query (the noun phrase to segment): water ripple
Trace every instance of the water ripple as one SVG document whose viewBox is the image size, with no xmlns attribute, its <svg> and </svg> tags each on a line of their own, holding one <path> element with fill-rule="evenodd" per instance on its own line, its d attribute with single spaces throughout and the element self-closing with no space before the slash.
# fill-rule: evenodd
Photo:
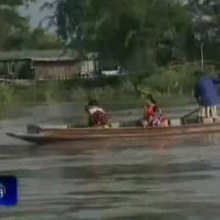
<svg viewBox="0 0 220 220">
<path fill-rule="evenodd" d="M 219 219 L 220 193 L 219 189 L 220 183 L 220 137 L 211 138 L 207 136 L 198 136 L 189 139 L 179 138 L 170 140 L 164 145 L 157 144 L 166 141 L 161 138 L 160 142 L 150 141 L 134 146 L 135 142 L 119 147 L 119 142 L 104 143 L 78 143 L 60 146 L 46 146 L 36 147 L 24 145 L 19 146 L 13 145 L 0 148 L 0 174 L 9 174 L 16 175 L 19 180 L 19 188 L 20 199 L 18 207 L 8 209 L 0 208 L 0 216 L 2 220 L 39 219 L 81 219 L 108 219 L 114 220 L 143 219 L 200 219 Z"/>
</svg>

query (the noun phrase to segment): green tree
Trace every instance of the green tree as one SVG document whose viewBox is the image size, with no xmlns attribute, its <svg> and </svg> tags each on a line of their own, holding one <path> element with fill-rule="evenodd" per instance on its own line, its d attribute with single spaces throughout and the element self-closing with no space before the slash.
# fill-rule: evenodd
<svg viewBox="0 0 220 220">
<path fill-rule="evenodd" d="M 84 13 L 86 9 L 84 8 L 86 7 L 85 2 L 87 0 L 76 0 L 72 1 L 68 0 L 56 0 L 52 2 L 47 2 L 43 4 L 42 8 L 46 8 L 53 9 L 54 11 L 54 16 L 55 17 L 51 18 L 55 20 L 51 23 L 54 24 L 55 22 L 57 35 L 63 39 L 66 43 L 67 48 L 71 47 L 75 49 L 80 53 L 82 54 L 83 52 L 83 24 L 85 20 L 85 15 Z"/>
<path fill-rule="evenodd" d="M 61 42 L 55 35 L 48 33 L 42 28 L 37 28 L 32 30 L 28 23 L 29 21 L 27 17 L 21 16 L 18 12 L 18 7 L 28 7 L 30 3 L 35 0 L 0 0 L 0 27 L 1 25 L 0 33 L 1 37 L 0 42 L 0 50 L 10 50 L 31 49 L 47 49 L 62 48 L 63 46 Z"/>
<path fill-rule="evenodd" d="M 62 43 L 54 34 L 48 33 L 42 28 L 36 28 L 32 31 L 30 31 L 29 36 L 29 37 L 26 42 L 25 46 L 31 49 L 37 49 L 41 50 L 48 49 L 58 49 L 63 48 L 63 44 Z"/>
<path fill-rule="evenodd" d="M 18 7 L 26 5 L 27 6 L 30 2 L 35 0 L 0 0 L 0 27 L 1 25 L 0 33 L 1 37 L 0 44 L 0 50 L 7 50 L 13 48 L 18 49 L 16 48 L 23 44 L 25 34 L 29 33 L 28 32 L 28 20 L 27 18 L 20 15 L 17 10 Z"/>
<path fill-rule="evenodd" d="M 219 29 L 220 21 L 220 1 L 218 0 L 209 0 L 199 1 L 189 0 L 189 4 L 193 13 L 193 28 L 194 46 L 198 53 L 199 54 L 203 48 L 205 55 L 205 59 L 212 60 L 217 60 L 219 59 L 220 41 L 220 27 Z"/>
<path fill-rule="evenodd" d="M 47 4 L 47 7 L 54 7 L 55 11 L 54 17 L 57 28 L 57 34 L 66 41 L 68 45 L 79 51 L 83 48 L 86 50 L 94 50 L 99 52 L 103 56 L 114 58 L 124 63 L 128 59 L 133 59 L 134 51 L 143 50 L 144 61 L 146 64 L 146 59 L 150 56 L 163 64 L 168 62 L 174 57 L 173 48 L 177 45 L 184 50 L 185 42 L 185 37 L 191 28 L 191 13 L 187 7 L 177 0 L 119 0 L 74 0 L 57 0 L 51 4 Z"/>
</svg>

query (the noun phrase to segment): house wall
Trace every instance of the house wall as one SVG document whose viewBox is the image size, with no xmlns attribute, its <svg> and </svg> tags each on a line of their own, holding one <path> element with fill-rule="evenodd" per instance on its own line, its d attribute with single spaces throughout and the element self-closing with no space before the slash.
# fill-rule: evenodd
<svg viewBox="0 0 220 220">
<path fill-rule="evenodd" d="M 47 59 L 41 58 L 43 59 L 35 59 L 25 58 L 27 59 L 12 60 L 8 60 L 3 62 L 4 65 L 8 66 L 12 63 L 16 62 L 16 65 L 21 62 L 25 64 L 23 68 L 18 70 L 20 71 L 18 75 L 19 75 L 20 79 L 24 79 L 47 80 L 65 80 L 72 79 L 79 76 L 86 77 L 93 77 L 93 73 L 95 73 L 98 67 L 98 62 L 93 60 L 85 60 L 81 61 L 78 59 L 73 60 L 71 59 L 67 60 Z"/>
<path fill-rule="evenodd" d="M 65 80 L 72 79 L 80 74 L 80 63 L 74 62 L 61 62 L 57 61 L 55 62 L 35 62 L 32 64 L 33 70 L 35 74 L 35 80 Z"/>
<path fill-rule="evenodd" d="M 86 76 L 93 75 L 96 71 L 97 69 L 98 71 L 98 62 L 93 60 L 85 60 L 81 62 L 81 66 L 80 75 L 82 76 L 84 76 L 88 75 Z"/>
</svg>

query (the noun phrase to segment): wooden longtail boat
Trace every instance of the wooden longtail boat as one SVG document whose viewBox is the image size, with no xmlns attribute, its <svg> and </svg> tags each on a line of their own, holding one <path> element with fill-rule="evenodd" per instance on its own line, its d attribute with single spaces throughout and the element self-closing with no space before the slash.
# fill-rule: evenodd
<svg viewBox="0 0 220 220">
<path fill-rule="evenodd" d="M 214 123 L 210 124 L 192 124 L 177 126 L 172 126 L 164 128 L 152 128 L 130 127 L 108 128 L 73 128 L 66 126 L 47 126 L 27 125 L 27 132 L 23 133 L 6 133 L 8 136 L 23 140 L 30 142 L 39 144 L 43 144 L 52 142 L 75 141 L 79 141 L 104 140 L 116 138 L 159 138 L 163 136 L 171 136 L 199 134 L 206 133 L 204 134 L 215 133 L 220 133 L 220 123 Z"/>
</svg>

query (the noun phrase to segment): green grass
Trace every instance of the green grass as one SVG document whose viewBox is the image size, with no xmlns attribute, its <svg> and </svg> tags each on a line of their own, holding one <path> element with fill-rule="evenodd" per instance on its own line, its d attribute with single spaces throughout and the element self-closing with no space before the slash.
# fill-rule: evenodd
<svg viewBox="0 0 220 220">
<path fill-rule="evenodd" d="M 96 80 L 85 80 L 77 79 L 65 82 L 53 82 L 45 84 L 38 84 L 30 86 L 20 86 L 0 85 L 0 103 L 4 106 L 14 106 L 23 105 L 27 106 L 43 104 L 60 103 L 74 103 L 78 105 L 86 105 L 89 95 L 97 99 L 99 103 L 106 106 L 106 108 L 115 110 L 141 108 L 145 104 L 145 100 L 138 96 L 134 85 L 135 80 L 138 81 L 138 88 L 145 93 L 152 93 L 162 108 L 163 107 L 184 106 L 193 104 L 193 88 L 196 80 L 192 73 L 195 71 L 196 67 L 191 64 L 185 64 L 179 66 L 158 68 L 151 74 L 141 76 L 141 79 L 137 80 L 140 75 L 135 75 L 123 77 L 116 77 L 104 78 Z"/>
<path fill-rule="evenodd" d="M 119 106 L 125 106 L 122 108 L 133 108 L 141 106 L 145 103 L 145 100 L 135 94 L 135 93 L 132 89 L 121 87 L 115 88 L 108 86 L 101 88 L 85 89 L 80 87 L 72 88 L 68 90 L 59 85 L 55 84 L 48 84 L 50 85 L 45 85 L 26 87 L 10 86 L 6 85 L 4 86 L 0 86 L 0 104 L 7 106 L 21 104 L 27 105 L 31 105 L 45 103 L 63 103 L 61 102 L 83 103 L 87 102 L 89 96 L 96 98 L 99 102 L 104 103 L 107 105 L 111 105 L 115 103 Z M 192 102 L 192 97 L 186 95 L 180 94 L 163 94 L 157 93 L 155 96 L 156 100 L 163 106 L 167 106 L 188 105 Z"/>
<path fill-rule="evenodd" d="M 132 92 L 127 88 L 127 90 L 123 88 L 115 89 L 109 87 L 91 89 L 87 90 L 80 87 L 74 88 L 69 89 L 71 90 L 66 90 L 61 86 L 57 84 L 51 84 L 47 85 L 39 85 L 35 87 L 26 87 L 2 85 L 0 87 L 0 119 L 9 118 L 15 118 L 23 115 L 22 108 L 20 107 L 31 107 L 39 105 L 45 105 L 68 103 L 73 104 L 83 109 L 83 106 L 87 104 L 88 95 L 94 96 L 97 100 L 103 107 L 109 111 L 115 111 L 133 109 L 142 109 L 145 101 Z M 161 108 L 178 107 L 190 105 L 193 103 L 192 97 L 176 94 L 178 95 L 158 94 L 155 97 L 161 107 Z"/>
</svg>

